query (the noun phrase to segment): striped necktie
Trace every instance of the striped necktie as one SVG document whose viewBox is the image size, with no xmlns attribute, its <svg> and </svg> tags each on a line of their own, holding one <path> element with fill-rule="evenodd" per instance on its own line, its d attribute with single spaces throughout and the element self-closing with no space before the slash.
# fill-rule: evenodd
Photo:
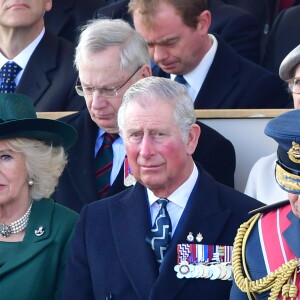
<svg viewBox="0 0 300 300">
<path fill-rule="evenodd" d="M 156 201 L 160 207 L 159 211 L 157 215 L 153 226 L 150 233 L 146 238 L 146 242 L 150 244 L 152 249 L 154 250 L 155 256 L 158 263 L 162 263 L 163 258 L 166 253 L 168 247 L 171 239 L 172 227 L 171 220 L 166 207 L 169 201 L 167 198 L 163 198 Z"/>
<path fill-rule="evenodd" d="M 4 64 L 0 70 L 0 76 L 2 79 L 2 81 L 0 85 L 0 93 L 14 93 L 16 88 L 15 78 L 22 69 L 21 67 L 14 62 L 12 61 L 13 62 L 8 62 Z"/>
<path fill-rule="evenodd" d="M 104 133 L 103 137 L 104 137 L 102 145 L 97 154 L 95 158 L 95 171 L 96 181 L 97 195 L 99 199 L 103 198 L 108 192 L 110 187 L 110 179 L 113 162 L 113 154 L 112 143 L 120 136 L 117 134 Z"/>
</svg>

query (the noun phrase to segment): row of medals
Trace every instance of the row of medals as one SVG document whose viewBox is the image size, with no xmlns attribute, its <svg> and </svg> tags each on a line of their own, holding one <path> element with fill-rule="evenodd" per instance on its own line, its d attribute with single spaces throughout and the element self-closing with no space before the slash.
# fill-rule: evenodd
<svg viewBox="0 0 300 300">
<path fill-rule="evenodd" d="M 175 266 L 174 269 L 177 273 L 177 277 L 180 279 L 185 278 L 198 278 L 214 280 L 218 279 L 223 280 L 232 280 L 233 276 L 233 273 L 231 264 L 227 262 L 221 263 L 210 263 L 190 264 L 186 261 L 182 261 L 180 264 Z"/>
</svg>

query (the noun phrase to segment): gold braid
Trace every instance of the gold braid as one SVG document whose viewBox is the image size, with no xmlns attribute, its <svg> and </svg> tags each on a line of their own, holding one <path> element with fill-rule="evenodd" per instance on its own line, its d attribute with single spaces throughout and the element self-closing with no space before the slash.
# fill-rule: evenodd
<svg viewBox="0 0 300 300">
<path fill-rule="evenodd" d="M 255 298 L 255 293 L 261 293 L 270 290 L 268 300 L 277 300 L 281 290 L 284 299 L 289 298 L 293 299 L 296 298 L 298 290 L 296 284 L 297 268 L 299 264 L 299 259 L 295 258 L 283 264 L 277 269 L 266 276 L 253 282 L 247 269 L 245 253 L 246 253 L 246 243 L 249 237 L 251 231 L 261 215 L 259 212 L 246 222 L 241 225 L 234 240 L 232 261 L 232 265 L 234 274 L 234 279 L 239 289 L 246 293 L 249 300 Z M 292 276 L 293 273 L 293 284 L 289 283 Z M 242 274 L 244 269 L 246 277 Z"/>
</svg>

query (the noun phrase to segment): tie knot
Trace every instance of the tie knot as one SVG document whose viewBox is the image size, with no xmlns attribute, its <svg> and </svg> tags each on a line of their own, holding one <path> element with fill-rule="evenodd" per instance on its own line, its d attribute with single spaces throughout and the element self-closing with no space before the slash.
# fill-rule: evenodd
<svg viewBox="0 0 300 300">
<path fill-rule="evenodd" d="M 160 207 L 161 208 L 166 208 L 167 204 L 168 204 L 169 200 L 165 198 L 161 198 L 156 201 L 159 205 Z"/>
<path fill-rule="evenodd" d="M 2 78 L 7 79 L 11 79 L 11 80 L 15 79 L 15 78 L 21 70 L 22 69 L 19 65 L 12 61 L 13 62 L 8 62 L 3 65 L 0 71 L 0 74 Z"/>
<path fill-rule="evenodd" d="M 182 76 L 184 75 L 177 75 L 174 80 L 175 81 L 182 84 L 186 84 L 187 83 L 184 77 Z"/>
<path fill-rule="evenodd" d="M 119 136 L 119 134 L 113 134 L 105 132 L 104 134 L 104 138 L 103 143 L 106 144 L 112 144 Z"/>
</svg>

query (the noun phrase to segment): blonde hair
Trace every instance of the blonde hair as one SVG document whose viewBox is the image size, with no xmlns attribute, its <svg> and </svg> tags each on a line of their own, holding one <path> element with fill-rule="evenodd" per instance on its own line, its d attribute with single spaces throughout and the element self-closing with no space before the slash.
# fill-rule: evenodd
<svg viewBox="0 0 300 300">
<path fill-rule="evenodd" d="M 50 197 L 58 183 L 58 180 L 67 162 L 67 156 L 63 148 L 64 147 L 54 147 L 42 141 L 24 138 L 13 138 L 7 140 L 7 145 L 14 151 L 23 153 L 25 157 L 25 162 L 29 179 L 33 180 L 33 184 L 30 188 L 30 195 L 33 200 Z"/>
</svg>

